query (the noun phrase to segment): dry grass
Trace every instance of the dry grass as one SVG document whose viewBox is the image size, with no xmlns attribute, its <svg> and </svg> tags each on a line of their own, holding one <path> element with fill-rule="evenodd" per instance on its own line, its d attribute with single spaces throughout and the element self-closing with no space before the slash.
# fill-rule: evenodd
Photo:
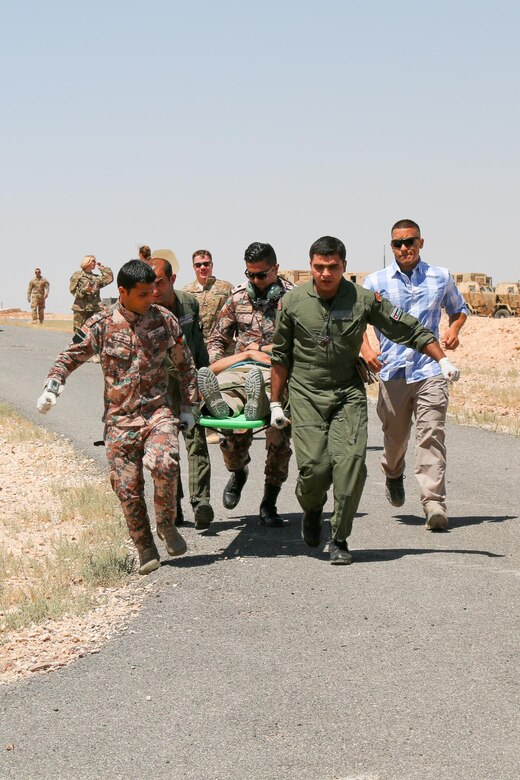
<svg viewBox="0 0 520 780">
<path fill-rule="evenodd" d="M 7 325 L 33 329 L 38 330 L 57 331 L 70 333 L 72 338 L 73 329 L 72 326 L 72 320 L 46 320 L 40 325 L 33 325 L 31 321 L 8 317 L 0 317 L 0 325 Z"/>
<path fill-rule="evenodd" d="M 34 470 L 33 483 L 28 486 L 27 499 L 23 499 L 23 483 L 12 493 L 22 500 L 15 501 L 3 490 L 0 506 L 0 628 L 7 632 L 66 615 L 81 614 L 99 604 L 100 589 L 125 584 L 132 570 L 133 556 L 119 506 L 105 478 L 95 472 L 91 463 L 77 458 L 71 447 L 55 436 L 29 423 L 4 405 L 0 405 L 0 463 L 18 459 L 18 463 L 30 462 Z"/>
</svg>

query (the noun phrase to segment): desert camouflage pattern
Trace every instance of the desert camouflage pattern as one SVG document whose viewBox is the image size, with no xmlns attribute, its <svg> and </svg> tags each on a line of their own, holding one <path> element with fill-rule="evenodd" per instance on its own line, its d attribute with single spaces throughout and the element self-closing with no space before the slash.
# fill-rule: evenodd
<svg viewBox="0 0 520 780">
<path fill-rule="evenodd" d="M 279 487 L 287 480 L 289 462 L 292 452 L 290 445 L 290 428 L 278 429 L 269 426 L 265 431 L 267 453 L 264 471 L 266 483 Z M 249 450 L 253 439 L 253 431 L 249 430 L 242 433 L 230 434 L 227 430 L 220 444 L 226 468 L 230 471 L 235 471 L 241 469 L 250 462 Z"/>
<path fill-rule="evenodd" d="M 230 296 L 222 307 L 216 321 L 207 345 L 209 354 L 210 364 L 223 357 L 230 345 L 234 344 L 234 354 L 245 350 L 251 343 L 257 343 L 261 346 L 271 344 L 273 340 L 278 301 L 274 301 L 264 309 L 256 308 L 247 291 L 247 285 L 241 284 L 233 289 Z M 278 281 L 283 287 L 286 293 L 293 288 L 294 284 L 278 276 Z"/>
<path fill-rule="evenodd" d="M 72 308 L 74 315 L 73 327 L 75 332 L 79 330 L 90 316 L 102 309 L 100 294 L 100 290 L 111 283 L 114 277 L 111 269 L 107 267 L 101 267 L 99 275 L 82 270 L 75 272 L 70 279 L 69 289 L 71 294 L 75 296 Z M 77 312 L 79 316 L 75 316 Z"/>
<path fill-rule="evenodd" d="M 144 494 L 143 458 L 150 470 L 154 486 L 154 503 L 156 522 L 159 529 L 175 524 L 177 512 L 177 482 L 179 473 L 178 442 L 175 420 L 170 410 L 162 408 L 157 410 L 144 426 L 122 428 L 115 426 L 107 427 L 105 436 L 106 452 L 108 462 L 111 485 L 121 504 L 131 539 L 138 549 L 145 549 L 154 545 Z"/>
<path fill-rule="evenodd" d="M 208 278 L 206 283 L 203 287 L 196 281 L 182 288 L 184 291 L 195 295 L 199 304 L 200 316 L 200 320 L 203 332 L 204 341 L 207 342 L 217 317 L 223 305 L 229 296 L 233 287 L 229 282 L 217 279 L 213 276 Z"/>
<path fill-rule="evenodd" d="M 50 286 L 48 280 L 42 276 L 39 278 L 35 276 L 29 283 L 27 293 L 27 301 L 31 304 L 32 320 L 34 322 L 38 321 L 43 322 L 44 318 L 45 300 L 49 292 Z"/>
<path fill-rule="evenodd" d="M 104 376 L 105 424 L 123 427 L 138 427 L 145 424 L 159 408 L 170 407 L 168 392 L 168 374 L 164 361 L 169 358 L 180 385 L 181 401 L 184 405 L 191 405 L 196 397 L 196 369 L 190 352 L 176 318 L 163 307 L 152 305 L 143 316 L 130 312 L 118 302 L 106 311 L 94 315 L 74 337 L 71 343 L 56 359 L 48 375 L 48 379 L 55 378 L 64 383 L 71 372 L 95 355 L 99 356 Z"/>
</svg>

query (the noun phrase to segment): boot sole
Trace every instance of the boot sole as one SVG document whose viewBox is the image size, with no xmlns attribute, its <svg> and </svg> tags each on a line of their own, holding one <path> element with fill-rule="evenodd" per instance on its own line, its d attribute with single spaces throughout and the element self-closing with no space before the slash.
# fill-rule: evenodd
<svg viewBox="0 0 520 780">
<path fill-rule="evenodd" d="M 247 375 L 245 380 L 244 387 L 247 399 L 244 408 L 244 416 L 246 420 L 252 420 L 263 419 L 260 410 L 260 401 L 262 394 L 267 399 L 263 377 L 259 369 L 252 369 Z"/>
<path fill-rule="evenodd" d="M 141 566 L 140 566 L 138 571 L 140 575 L 147 575 L 161 567 L 160 566 L 160 562 L 158 559 L 154 559 Z"/>
<path fill-rule="evenodd" d="M 218 419 L 226 419 L 230 414 L 230 409 L 222 397 L 216 376 L 208 369 L 200 369 L 197 374 L 197 383 L 199 391 L 203 397 L 205 406 L 211 415 Z"/>
<path fill-rule="evenodd" d="M 448 518 L 442 512 L 434 513 L 427 519 L 426 525 L 426 529 L 432 531 L 443 531 L 448 529 Z"/>
</svg>

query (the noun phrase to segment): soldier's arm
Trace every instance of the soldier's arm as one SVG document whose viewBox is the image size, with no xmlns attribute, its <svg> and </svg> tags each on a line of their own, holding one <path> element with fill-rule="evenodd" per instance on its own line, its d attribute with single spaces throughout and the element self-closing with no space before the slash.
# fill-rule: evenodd
<svg viewBox="0 0 520 780">
<path fill-rule="evenodd" d="M 223 357 L 237 330 L 237 323 L 234 304 L 231 296 L 223 306 L 214 324 L 208 343 L 208 352 L 210 364 Z"/>
<path fill-rule="evenodd" d="M 197 367 L 198 368 L 209 365 L 209 358 L 207 348 L 203 337 L 203 333 L 200 322 L 200 313 L 198 301 L 197 301 L 194 310 L 193 334 L 194 352 L 193 356 Z"/>
<path fill-rule="evenodd" d="M 48 281 L 47 281 L 45 285 L 44 292 L 44 297 L 47 298 L 49 294 L 50 289 L 50 285 Z"/>
<path fill-rule="evenodd" d="M 27 295 L 27 301 L 30 302 L 31 293 L 32 289 L 32 280 L 31 280 L 28 286 Z"/>
<path fill-rule="evenodd" d="M 196 369 L 193 357 L 177 322 L 172 315 L 170 329 L 173 334 L 173 343 L 167 352 L 172 364 L 171 369 L 173 374 L 178 381 L 181 393 L 181 404 L 184 406 L 190 406 L 196 401 Z"/>
<path fill-rule="evenodd" d="M 70 280 L 69 286 L 69 290 L 72 295 L 76 294 L 77 289 L 80 277 L 80 272 L 75 272 L 72 276 Z"/>
<path fill-rule="evenodd" d="M 367 320 L 389 339 L 395 342 L 412 348 L 419 352 L 425 352 L 425 346 L 437 340 L 432 331 L 425 327 L 414 317 L 390 302 L 376 293 L 373 298 Z"/>
<path fill-rule="evenodd" d="M 53 378 L 58 380 L 61 384 L 65 384 L 67 377 L 95 354 L 99 353 L 100 335 L 99 327 L 95 324 L 90 327 L 85 324 L 74 336 L 68 347 L 62 352 L 57 357 L 47 376 L 47 380 Z"/>
<path fill-rule="evenodd" d="M 114 277 L 112 270 L 106 266 L 100 266 L 100 276 L 98 282 L 98 290 L 108 285 L 113 281 Z"/>
<path fill-rule="evenodd" d="M 376 350 L 373 349 L 368 338 L 366 330 L 363 336 L 363 340 L 360 352 L 366 362 L 371 370 L 377 373 L 381 370 L 383 364 L 381 360 L 379 359 L 381 355 L 380 349 Z"/>
</svg>

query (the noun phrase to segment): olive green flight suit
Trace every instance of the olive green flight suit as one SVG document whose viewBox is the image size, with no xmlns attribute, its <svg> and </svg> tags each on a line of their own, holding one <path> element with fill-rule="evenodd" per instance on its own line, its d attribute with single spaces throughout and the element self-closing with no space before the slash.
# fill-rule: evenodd
<svg viewBox="0 0 520 780">
<path fill-rule="evenodd" d="M 299 472 L 295 494 L 304 511 L 319 509 L 324 505 L 331 483 L 334 491 L 334 511 L 331 520 L 333 541 L 344 542 L 350 534 L 366 478 L 367 408 L 365 388 L 355 366 L 368 322 L 395 342 L 409 346 L 419 351 L 427 344 L 435 340 L 434 334 L 423 326 L 413 317 L 379 296 L 342 278 L 337 294 L 332 301 L 325 301 L 317 295 L 313 281 L 297 287 L 282 298 L 273 341 L 272 363 L 286 366 L 289 372 L 289 397 L 293 439 Z"/>
</svg>

